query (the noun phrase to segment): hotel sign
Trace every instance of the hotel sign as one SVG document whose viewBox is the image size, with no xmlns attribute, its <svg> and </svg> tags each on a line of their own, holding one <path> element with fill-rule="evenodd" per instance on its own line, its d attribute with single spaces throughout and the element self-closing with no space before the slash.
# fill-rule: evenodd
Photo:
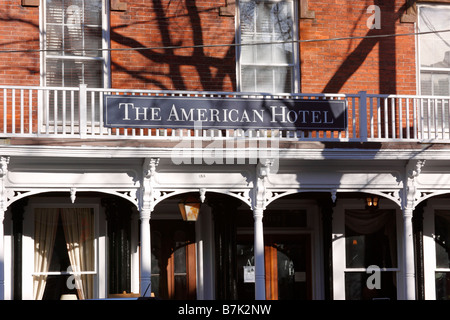
<svg viewBox="0 0 450 320">
<path fill-rule="evenodd" d="M 228 98 L 206 97 L 174 97 L 115 95 L 104 95 L 104 123 L 105 127 L 134 128 L 184 128 L 191 129 L 200 121 L 203 129 L 272 129 L 295 130 L 345 130 L 347 126 L 347 106 L 345 101 L 339 100 L 274 99 Z"/>
</svg>

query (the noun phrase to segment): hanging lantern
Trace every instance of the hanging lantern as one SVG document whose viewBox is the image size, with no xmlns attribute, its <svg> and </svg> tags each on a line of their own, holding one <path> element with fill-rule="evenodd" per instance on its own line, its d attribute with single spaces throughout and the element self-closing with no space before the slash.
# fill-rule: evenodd
<svg viewBox="0 0 450 320">
<path fill-rule="evenodd" d="M 370 196 L 366 198 L 366 207 L 369 208 L 378 208 L 378 204 L 379 198 L 377 196 L 373 196 L 373 197 Z"/>
<path fill-rule="evenodd" d="M 197 198 L 191 197 L 189 197 L 183 201 L 179 202 L 179 207 L 182 217 L 184 221 L 196 221 L 198 217 L 200 209 L 201 203 Z"/>
</svg>

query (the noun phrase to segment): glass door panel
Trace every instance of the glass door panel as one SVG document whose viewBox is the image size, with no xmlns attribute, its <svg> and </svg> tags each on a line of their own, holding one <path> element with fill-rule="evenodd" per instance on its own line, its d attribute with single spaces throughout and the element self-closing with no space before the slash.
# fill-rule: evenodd
<svg viewBox="0 0 450 320">
<path fill-rule="evenodd" d="M 311 299 L 312 295 L 311 253 L 310 234 L 304 235 L 271 235 L 265 237 L 265 267 L 266 289 L 266 299 L 271 300 L 306 300 Z M 254 283 L 254 264 L 253 237 L 249 237 L 239 236 L 237 246 L 238 293 L 238 299 L 254 299 L 255 292 Z"/>
</svg>

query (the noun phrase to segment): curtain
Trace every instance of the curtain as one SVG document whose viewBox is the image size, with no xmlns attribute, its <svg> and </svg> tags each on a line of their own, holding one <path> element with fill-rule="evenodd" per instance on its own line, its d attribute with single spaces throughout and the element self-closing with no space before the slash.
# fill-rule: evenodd
<svg viewBox="0 0 450 320">
<path fill-rule="evenodd" d="M 354 231 L 364 234 L 368 234 L 373 233 L 386 226 L 387 226 L 387 222 L 393 218 L 392 210 L 383 210 L 379 209 L 374 211 L 362 210 L 345 210 L 345 225 Z"/>
<path fill-rule="evenodd" d="M 44 208 L 35 210 L 35 240 L 34 244 L 35 248 L 34 253 L 34 273 L 44 273 L 48 272 L 53 252 L 58 221 L 58 209 Z M 44 293 L 47 279 L 47 275 L 37 275 L 33 277 L 33 295 L 35 300 L 41 300 Z"/>
<path fill-rule="evenodd" d="M 61 215 L 64 231 L 69 257 L 73 272 L 75 272 L 75 282 L 78 293 L 80 299 L 89 299 L 93 297 L 93 275 L 85 274 L 79 274 L 79 272 L 86 271 L 94 271 L 94 244 L 93 215 L 91 209 L 87 208 L 66 208 L 61 210 Z"/>
<path fill-rule="evenodd" d="M 374 211 L 366 210 L 345 210 L 345 226 L 355 232 L 365 235 L 374 233 L 382 229 L 384 230 L 384 234 L 389 238 L 389 253 L 393 264 L 397 265 L 396 259 L 397 255 L 396 244 L 396 226 L 395 211 L 379 209 Z"/>
</svg>

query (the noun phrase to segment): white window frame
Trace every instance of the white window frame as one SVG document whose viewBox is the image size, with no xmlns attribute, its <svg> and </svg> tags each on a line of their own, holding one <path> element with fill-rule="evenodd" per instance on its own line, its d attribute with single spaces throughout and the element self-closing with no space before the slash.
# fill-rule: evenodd
<svg viewBox="0 0 450 320">
<path fill-rule="evenodd" d="M 267 0 L 267 2 L 292 2 L 293 8 L 293 56 L 292 75 L 293 79 L 292 88 L 292 93 L 296 93 L 300 92 L 300 80 L 299 53 L 298 42 L 299 36 L 298 27 L 299 29 L 298 2 L 300 0 Z M 240 4 L 237 0 L 236 7 L 236 17 L 235 21 L 236 25 L 236 42 L 239 46 L 236 46 L 236 64 L 237 86 L 237 91 L 242 91 L 242 75 L 241 71 L 242 67 L 241 60 L 241 39 L 240 16 Z M 290 66 L 290 64 L 276 65 L 275 64 L 272 66 Z M 273 93 L 283 93 L 281 92 L 270 92 Z"/>
<path fill-rule="evenodd" d="M 436 300 L 436 280 L 435 276 L 436 272 L 450 272 L 450 268 L 436 268 L 436 244 L 434 239 L 435 235 L 435 210 L 444 210 L 448 211 L 450 207 L 450 201 L 445 199 L 430 199 L 424 209 L 423 220 L 423 250 L 424 258 L 423 256 L 424 264 L 424 294 L 426 300 Z"/>
<path fill-rule="evenodd" d="M 448 122 L 448 110 L 450 101 L 447 99 L 441 99 L 444 97 L 435 95 L 432 92 L 432 97 L 437 97 L 434 99 L 422 99 L 420 107 L 422 109 L 420 116 L 424 121 L 419 123 L 423 126 L 421 130 L 429 136 L 437 131 L 441 132 L 443 125 L 446 134 L 450 130 Z M 420 34 L 416 35 L 416 45 L 417 59 L 416 63 L 417 91 L 421 95 L 423 95 L 422 90 L 422 72 L 430 71 L 432 79 L 434 74 L 448 74 L 450 77 L 450 67 L 446 68 L 438 67 L 421 67 L 421 49 Z M 416 31 L 420 32 L 419 25 L 420 27 L 420 12 L 421 8 L 443 8 L 450 9 L 450 4 L 417 4 L 417 16 Z M 450 81 L 449 83 L 449 93 L 450 91 Z M 433 115 L 430 119 L 429 114 Z M 444 115 L 444 119 L 442 119 L 442 114 Z M 431 89 L 433 92 L 433 84 Z M 437 113 L 437 117 L 433 116 Z"/>
<path fill-rule="evenodd" d="M 337 202 L 333 212 L 332 233 L 333 279 L 333 300 L 346 300 L 345 283 L 345 272 L 367 272 L 367 268 L 347 268 L 346 263 L 346 248 L 345 225 L 345 210 L 352 209 L 365 209 L 365 205 L 363 199 L 356 201 L 353 199 L 342 199 Z M 401 242 L 402 226 L 403 226 L 402 213 L 398 206 L 388 201 L 382 201 L 379 205 L 379 209 L 384 209 L 395 210 L 396 218 L 397 262 L 397 267 L 389 268 L 381 268 L 381 272 L 396 272 L 397 294 L 397 300 L 402 300 L 404 297 L 404 285 L 403 276 L 404 270 L 402 260 L 403 247 Z"/>
<path fill-rule="evenodd" d="M 94 274 L 94 298 L 106 298 L 107 294 L 107 287 L 106 240 L 106 229 L 103 223 L 101 226 L 99 222 L 105 220 L 100 218 L 101 213 L 100 209 L 100 205 L 97 201 L 77 199 L 77 203 L 71 203 L 70 200 L 64 201 L 60 198 L 35 198 L 30 200 L 29 204 L 26 208 L 23 222 L 22 251 L 22 296 L 23 300 L 34 300 L 33 293 L 34 258 L 34 217 L 35 209 L 40 208 L 89 208 L 93 210 L 95 227 L 94 230 L 95 270 L 88 274 Z M 59 273 L 53 272 L 49 272 L 49 274 L 69 274 L 64 272 Z"/>
<path fill-rule="evenodd" d="M 110 88 L 111 84 L 110 65 L 111 65 L 110 58 L 110 53 L 108 49 L 110 48 L 110 23 L 109 12 L 110 10 L 109 5 L 110 1 L 106 0 L 102 0 L 102 57 L 83 57 L 80 59 L 99 60 L 103 60 L 103 88 Z M 41 51 L 40 60 L 40 80 L 41 86 L 46 87 L 46 81 L 45 77 L 46 71 L 46 62 L 47 53 L 45 52 L 46 46 L 46 0 L 41 0 L 39 8 L 39 13 L 40 19 L 39 23 L 40 27 L 40 47 Z"/>
</svg>

